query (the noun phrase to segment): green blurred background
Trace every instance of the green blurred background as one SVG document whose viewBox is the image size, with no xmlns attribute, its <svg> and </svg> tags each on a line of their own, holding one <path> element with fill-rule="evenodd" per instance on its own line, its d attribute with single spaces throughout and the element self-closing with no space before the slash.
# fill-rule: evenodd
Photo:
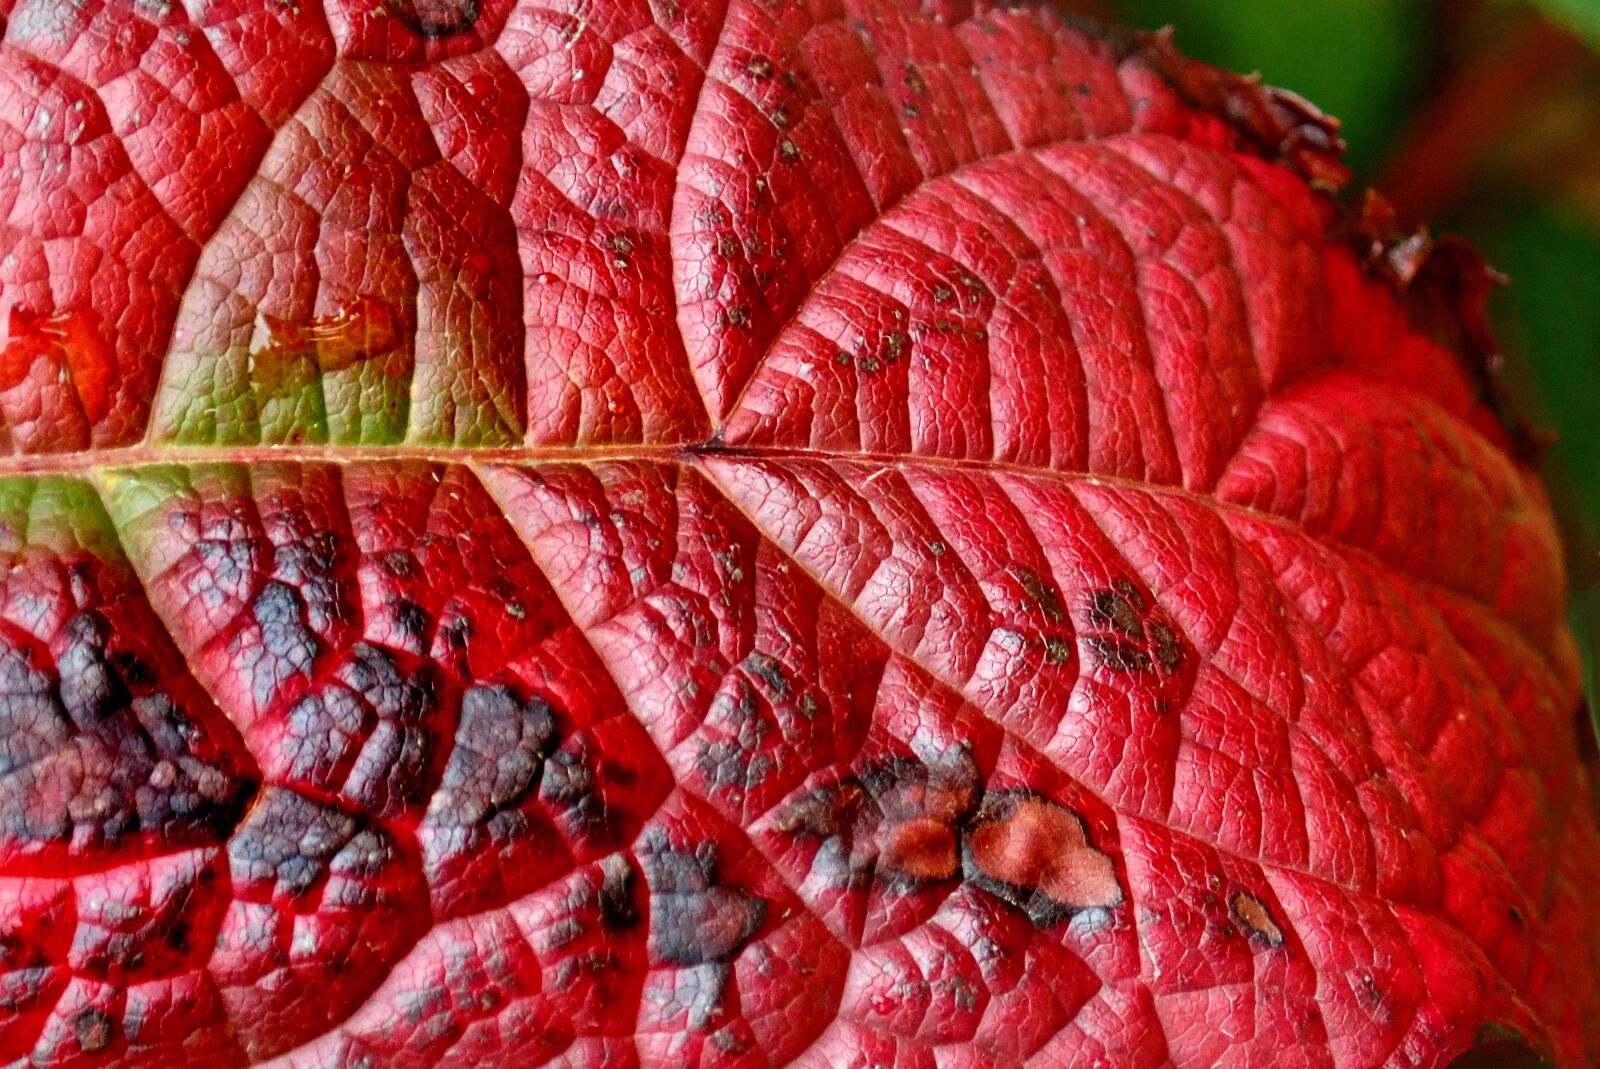
<svg viewBox="0 0 1600 1069">
<path fill-rule="evenodd" d="M 1506 359 L 1505 377 L 1524 417 L 1557 435 L 1541 461 L 1568 544 L 1574 628 L 1585 651 L 1590 708 L 1600 713 L 1600 58 L 1600 0 L 1328 0 L 1065 0 L 1065 5 L 1086 14 L 1152 28 L 1172 25 L 1177 45 L 1188 54 L 1239 71 L 1260 71 L 1267 82 L 1294 90 L 1341 119 L 1357 187 L 1374 184 L 1393 200 L 1404 218 L 1470 236 L 1514 283 L 1496 294 L 1493 312 Z"/>
</svg>

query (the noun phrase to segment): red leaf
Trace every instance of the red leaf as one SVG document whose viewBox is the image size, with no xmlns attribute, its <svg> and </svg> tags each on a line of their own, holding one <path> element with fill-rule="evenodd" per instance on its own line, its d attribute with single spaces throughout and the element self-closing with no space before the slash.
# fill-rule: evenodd
<svg viewBox="0 0 1600 1069">
<path fill-rule="evenodd" d="M 1345 178 L 1334 124 L 1301 100 L 1180 58 L 1167 42 L 986 0 L 812 2 L 331 0 L 290 5 L 24 2 L 8 5 L 0 57 L 0 442 L 0 1058 L 56 1065 L 1118 1065 L 1435 1065 L 1508 1037 L 1567 1066 L 1600 1058 L 1600 844 L 1576 742 L 1577 670 L 1552 519 L 1495 387 L 1483 266 L 1461 244 L 1399 234 L 1376 203 L 1357 216 L 1329 199 Z"/>
</svg>

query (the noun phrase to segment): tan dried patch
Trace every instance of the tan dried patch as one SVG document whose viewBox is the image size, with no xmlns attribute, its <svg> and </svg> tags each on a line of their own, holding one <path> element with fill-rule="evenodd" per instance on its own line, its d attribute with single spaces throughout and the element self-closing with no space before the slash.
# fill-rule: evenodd
<svg viewBox="0 0 1600 1069">
<path fill-rule="evenodd" d="M 882 841 L 878 862 L 887 870 L 917 880 L 943 880 L 954 876 L 959 866 L 959 853 L 957 836 L 949 821 L 934 817 L 907 821 L 880 831 L 879 836 Z"/>
<path fill-rule="evenodd" d="M 1084 822 L 1075 812 L 1053 802 L 1027 793 L 990 796 L 967 838 L 967 857 L 974 882 L 1028 913 L 1037 924 L 1047 924 L 1080 910 L 1113 908 L 1122 902 L 1123 895 L 1112 859 L 1090 842 Z"/>
<path fill-rule="evenodd" d="M 1230 904 L 1233 915 L 1252 937 L 1263 939 L 1269 947 L 1275 948 L 1284 944 L 1285 937 L 1283 932 L 1273 919 L 1269 910 L 1260 900 L 1242 890 L 1233 896 Z"/>
<path fill-rule="evenodd" d="M 960 829 L 978 806 L 981 788 L 978 769 L 966 751 L 956 748 L 927 763 L 904 757 L 872 762 L 858 773 L 806 795 L 780 816 L 778 830 L 825 841 L 816 863 L 839 883 L 861 885 L 879 877 L 914 883 L 951 879 L 960 874 Z"/>
</svg>

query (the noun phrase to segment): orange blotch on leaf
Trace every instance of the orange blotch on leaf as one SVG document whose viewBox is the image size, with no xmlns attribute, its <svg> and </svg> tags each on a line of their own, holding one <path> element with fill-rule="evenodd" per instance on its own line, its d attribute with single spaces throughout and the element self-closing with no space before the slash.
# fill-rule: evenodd
<svg viewBox="0 0 1600 1069">
<path fill-rule="evenodd" d="M 975 882 L 1029 913 L 1040 923 L 1086 909 L 1107 909 L 1120 905 L 1123 896 L 1112 858 L 1090 843 L 1083 820 L 1069 809 L 1036 795 L 1018 793 L 990 796 L 968 837 L 967 854 Z"/>
<path fill-rule="evenodd" d="M 22 385 L 42 362 L 55 365 L 78 398 L 86 419 L 92 424 L 100 423 L 110 412 L 116 364 L 114 352 L 102 335 L 99 315 L 90 309 L 63 310 L 47 315 L 14 305 L 5 321 L 6 333 L 0 344 L 0 391 L 9 391 Z"/>
</svg>

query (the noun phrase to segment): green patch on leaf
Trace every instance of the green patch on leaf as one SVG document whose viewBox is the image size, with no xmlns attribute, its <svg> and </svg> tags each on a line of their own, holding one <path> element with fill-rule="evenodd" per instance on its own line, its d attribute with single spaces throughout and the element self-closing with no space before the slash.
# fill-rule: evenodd
<svg viewBox="0 0 1600 1069">
<path fill-rule="evenodd" d="M 94 490 L 82 480 L 66 476 L 30 476 L 0 478 L 0 552 L 15 553 L 26 547 L 44 547 L 65 559 L 82 551 L 106 560 L 120 557 L 116 534 Z"/>
<path fill-rule="evenodd" d="M 1593 47 L 1600 48 L 1600 0 L 1535 0 L 1535 6 L 1541 9 L 1552 18 L 1562 23 L 1583 36 Z"/>
</svg>

